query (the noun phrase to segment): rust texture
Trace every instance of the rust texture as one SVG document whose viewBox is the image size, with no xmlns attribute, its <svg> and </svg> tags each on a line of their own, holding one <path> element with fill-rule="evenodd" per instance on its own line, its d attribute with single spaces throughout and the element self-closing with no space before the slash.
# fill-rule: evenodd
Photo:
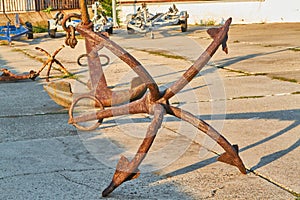
<svg viewBox="0 0 300 200">
<path fill-rule="evenodd" d="M 0 70 L 2 73 L 0 77 L 0 81 L 15 81 L 24 80 L 28 79 L 35 80 L 36 76 L 37 78 L 37 73 L 35 71 L 31 70 L 29 73 L 21 75 L 17 75 L 9 71 L 8 69 L 3 68 L 1 69 Z"/>
<path fill-rule="evenodd" d="M 82 17 L 82 21 L 80 25 L 76 29 L 81 35 L 85 37 L 86 51 L 88 62 L 89 71 L 90 79 L 90 90 L 89 94 L 96 97 L 101 103 L 105 107 L 123 103 L 128 101 L 128 95 L 131 101 L 136 99 L 142 96 L 146 91 L 146 82 L 142 80 L 142 77 L 140 76 L 132 81 L 137 83 L 139 78 L 141 79 L 140 84 L 136 84 L 132 83 L 132 86 L 130 90 L 122 90 L 117 92 L 113 92 L 108 86 L 102 67 L 99 56 L 98 51 L 105 47 L 111 50 L 112 52 L 123 60 L 125 59 L 129 60 L 126 63 L 132 62 L 129 57 L 121 58 L 123 53 L 127 53 L 122 48 L 115 44 L 111 43 L 112 42 L 108 37 L 108 33 L 96 33 L 92 31 L 93 25 L 89 18 L 86 5 L 85 7 L 83 2 L 81 2 L 81 15 L 77 14 L 70 14 L 65 17 L 62 22 L 62 26 L 67 33 L 65 44 L 73 48 L 76 46 L 77 42 L 75 35 L 75 28 L 71 26 L 66 27 L 66 21 L 73 17 L 78 18 Z M 87 95 L 85 93 L 83 96 L 79 96 L 78 98 L 82 98 Z M 136 61 L 135 65 L 142 65 Z M 109 48 L 108 45 L 114 45 Z M 151 76 L 148 74 L 149 78 Z"/>
<path fill-rule="evenodd" d="M 37 76 L 41 75 L 40 74 L 47 65 L 48 67 L 47 72 L 46 81 L 49 82 L 49 79 L 50 73 L 53 63 L 55 63 L 59 66 L 59 70 L 67 76 L 71 75 L 62 64 L 62 63 L 55 58 L 58 53 L 64 48 L 64 45 L 61 46 L 61 47 L 56 50 L 55 51 L 52 55 L 45 50 L 39 47 L 36 47 L 35 49 L 40 51 L 45 54 L 48 58 L 44 63 L 40 69 L 37 73 Z"/>
<path fill-rule="evenodd" d="M 76 30 L 85 38 L 87 55 L 90 55 L 88 61 L 90 72 L 92 88 L 92 92 L 86 94 L 74 100 L 69 111 L 70 118 L 69 123 L 75 125 L 81 122 L 99 120 L 93 127 L 82 127 L 86 130 L 90 130 L 98 127 L 105 118 L 129 114 L 146 113 L 154 116 L 152 121 L 147 129 L 145 137 L 135 156 L 130 160 L 123 156 L 120 158 L 111 182 L 107 188 L 102 192 L 102 196 L 107 196 L 116 188 L 124 182 L 138 177 L 140 172 L 138 168 L 145 157 L 151 146 L 161 125 L 164 116 L 168 114 L 176 117 L 193 125 L 193 126 L 206 134 L 218 143 L 225 151 L 217 160 L 236 166 L 242 174 L 246 174 L 246 169 L 238 153 L 237 145 L 232 145 L 219 133 L 212 127 L 204 121 L 194 116 L 193 114 L 169 104 L 169 100 L 193 79 L 207 63 L 221 45 L 226 53 L 228 52 L 226 43 L 229 29 L 232 20 L 230 17 L 221 28 L 208 29 L 208 34 L 213 38 L 212 42 L 193 64 L 186 71 L 177 81 L 164 91 L 160 91 L 156 82 L 146 70 L 141 63 L 126 51 L 103 34 L 94 33 L 85 22 L 77 26 Z M 141 97 L 128 103 L 123 103 L 123 91 L 119 92 L 114 92 L 108 89 L 99 58 L 97 54 L 99 47 L 108 49 L 117 56 L 130 67 L 139 77 L 142 84 L 126 92 L 132 95 L 139 92 L 139 87 L 144 86 L 148 89 L 147 93 Z M 100 108 L 98 111 L 88 113 L 73 117 L 73 110 L 76 104 L 82 98 L 88 98 L 93 99 Z M 86 6 L 82 6 L 82 12 L 84 16 L 86 12 Z"/>
</svg>

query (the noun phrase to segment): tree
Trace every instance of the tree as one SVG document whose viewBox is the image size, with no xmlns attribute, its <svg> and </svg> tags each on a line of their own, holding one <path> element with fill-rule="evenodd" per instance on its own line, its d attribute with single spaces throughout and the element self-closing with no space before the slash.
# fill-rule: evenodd
<svg viewBox="0 0 300 200">
<path fill-rule="evenodd" d="M 107 16 L 112 17 L 113 17 L 112 4 L 112 0 L 101 0 L 100 2 L 103 10 L 104 10 Z M 117 9 L 116 12 L 117 22 L 119 25 L 120 21 L 119 16 L 119 11 L 121 10 Z M 118 6 L 117 0 L 116 3 Z"/>
</svg>

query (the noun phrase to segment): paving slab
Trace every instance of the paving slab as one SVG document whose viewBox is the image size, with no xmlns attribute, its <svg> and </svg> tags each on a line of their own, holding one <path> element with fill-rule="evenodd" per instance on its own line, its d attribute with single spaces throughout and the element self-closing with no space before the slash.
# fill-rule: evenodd
<svg viewBox="0 0 300 200">
<path fill-rule="evenodd" d="M 267 24 L 235 25 L 232 26 L 229 32 L 229 57 L 218 52 L 214 58 L 214 63 L 216 66 L 230 70 L 246 73 L 255 74 L 265 74 L 272 78 L 279 78 L 288 80 L 299 83 L 299 75 L 300 71 L 299 66 L 299 52 L 300 43 L 298 38 L 300 31 L 300 23 L 286 23 L 284 24 L 278 23 Z M 198 30 L 189 35 L 193 38 L 193 39 L 201 44 L 208 43 L 208 37 L 204 30 Z"/>
<path fill-rule="evenodd" d="M 96 199 L 100 199 L 102 190 L 106 187 L 112 176 L 113 169 L 109 168 L 109 173 L 107 167 L 98 161 L 90 154 L 86 150 L 77 136 L 70 136 L 68 137 L 55 137 L 48 139 L 38 139 L 1 143 L 0 146 L 1 151 L 0 176 L 0 195 L 1 199 Z M 157 185 L 153 184 L 149 184 L 158 181 L 158 177 L 151 174 L 142 174 L 140 181 L 134 181 L 121 187 L 120 190 L 111 195 L 109 199 L 157 199 L 157 197 L 164 199 L 190 199 L 184 193 L 176 192 L 176 185 L 171 182 Z"/>
</svg>

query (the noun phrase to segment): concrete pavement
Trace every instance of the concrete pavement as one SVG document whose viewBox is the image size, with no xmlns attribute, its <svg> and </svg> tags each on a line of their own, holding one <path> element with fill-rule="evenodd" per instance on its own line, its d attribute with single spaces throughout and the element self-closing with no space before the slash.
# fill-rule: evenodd
<svg viewBox="0 0 300 200">
<path fill-rule="evenodd" d="M 298 39 L 300 23 L 293 24 L 273 24 L 235 25 L 231 27 L 229 38 L 229 54 L 218 51 L 212 62 L 202 70 L 200 74 L 170 102 L 193 113 L 211 124 L 231 142 L 239 145 L 241 157 L 248 168 L 254 170 L 257 174 L 250 173 L 243 175 L 234 167 L 216 161 L 216 153 L 223 153 L 222 149 L 188 124 L 179 121 L 170 116 L 166 117 L 150 152 L 141 167 L 142 173 L 139 178 L 125 183 L 113 192 L 108 198 L 113 199 L 295 199 L 300 190 L 299 179 L 300 175 L 299 164 L 300 112 L 299 108 L 300 98 L 299 75 L 300 71 L 299 48 L 300 44 Z M 114 172 L 116 163 L 122 153 L 130 158 L 136 150 L 150 121 L 149 116 L 140 115 L 116 117 L 104 121 L 100 129 L 90 133 L 82 132 L 67 124 L 68 118 L 67 110 L 54 103 L 43 89 L 44 79 L 14 83 L 0 83 L 0 173 L 0 199 L 101 199 L 101 192 L 109 183 Z M 210 41 L 203 27 L 192 27 L 188 33 L 181 33 L 175 29 L 155 32 L 155 40 L 139 35 L 128 35 L 122 30 L 118 30 L 111 38 L 135 56 L 147 69 L 161 88 L 167 87 L 171 82 L 176 80 L 199 55 Z M 14 42 L 13 46 L 0 46 L 0 65 L 18 73 L 27 72 L 31 69 L 37 70 L 43 64 L 38 60 L 47 58 L 33 48 L 37 45 L 51 53 L 64 43 L 64 38 L 51 39 L 41 33 L 32 41 L 23 40 Z M 127 87 L 131 78 L 135 76 L 128 67 L 104 49 L 111 59 L 111 65 L 105 67 L 108 82 L 117 89 Z M 73 50 L 66 47 L 57 55 L 57 59 L 80 78 L 87 72 L 86 68 L 77 66 L 76 59 L 84 50 L 84 40 L 79 40 L 78 46 Z M 79 90 L 79 84 L 73 79 L 69 79 L 75 92 Z M 59 82 L 60 78 L 54 78 L 50 80 Z M 61 73 L 54 71 L 57 76 Z"/>
</svg>

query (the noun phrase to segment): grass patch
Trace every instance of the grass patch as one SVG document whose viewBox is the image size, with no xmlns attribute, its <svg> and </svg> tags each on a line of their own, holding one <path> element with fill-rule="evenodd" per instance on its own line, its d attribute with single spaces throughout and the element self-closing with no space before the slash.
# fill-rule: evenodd
<svg viewBox="0 0 300 200">
<path fill-rule="evenodd" d="M 146 52 L 153 55 L 160 56 L 173 59 L 186 60 L 188 59 L 186 57 L 177 55 L 171 54 L 170 53 L 166 51 L 152 50 L 147 50 L 144 49 L 140 51 Z"/>
<path fill-rule="evenodd" d="M 85 39 L 85 37 L 79 34 L 80 35 L 76 35 L 76 38 L 79 39 Z"/>
<path fill-rule="evenodd" d="M 270 44 L 267 44 L 263 45 L 263 47 L 274 47 L 274 45 Z"/>
<path fill-rule="evenodd" d="M 217 68 L 224 69 L 228 71 L 242 74 L 246 76 L 265 76 L 268 74 L 263 72 L 253 73 L 240 70 L 238 70 L 226 67 L 226 66 L 219 65 L 215 65 Z"/>
<path fill-rule="evenodd" d="M 26 49 L 25 49 L 16 48 L 12 49 L 12 51 L 17 52 L 21 52 L 22 53 L 30 58 L 31 58 L 43 63 L 45 61 L 43 59 L 36 56 L 34 56 L 29 53 L 28 53 Z"/>
<path fill-rule="evenodd" d="M 252 75 L 257 76 L 266 76 L 268 74 L 263 72 L 257 72 L 259 73 L 255 73 Z"/>
<path fill-rule="evenodd" d="M 41 33 L 48 32 L 48 26 L 47 22 L 45 23 L 41 22 L 43 23 L 38 23 L 34 25 L 33 26 L 33 33 Z"/>
<path fill-rule="evenodd" d="M 78 76 L 74 74 L 70 73 L 69 74 L 65 74 L 59 77 L 62 78 L 66 78 L 73 79 L 77 80 L 78 78 Z"/>
<path fill-rule="evenodd" d="M 247 96 L 233 97 L 232 100 L 239 99 L 251 99 L 262 98 L 265 96 L 259 95 L 255 96 Z"/>
<path fill-rule="evenodd" d="M 233 43 L 240 43 L 240 41 L 238 40 L 234 40 Z"/>
<path fill-rule="evenodd" d="M 48 32 L 48 28 L 47 27 L 33 26 L 33 33 L 41 33 Z"/>
<path fill-rule="evenodd" d="M 297 92 L 293 92 L 290 94 L 295 95 L 300 94 L 300 91 L 295 91 Z"/>
<path fill-rule="evenodd" d="M 277 76 L 272 76 L 272 80 L 273 79 L 284 81 L 295 83 L 299 82 L 295 79 L 288 78 Z"/>
<path fill-rule="evenodd" d="M 9 42 L 7 40 L 3 40 L 1 41 L 0 42 L 0 46 L 4 46 L 9 45 Z"/>
<path fill-rule="evenodd" d="M 216 24 L 216 20 L 212 19 L 207 19 L 209 20 L 201 20 L 200 23 L 201 26 L 215 26 Z"/>
<path fill-rule="evenodd" d="M 55 79 L 64 79 L 66 78 L 78 80 L 80 78 L 76 75 L 71 73 L 67 74 L 59 75 L 51 75 L 50 74 L 49 79 L 57 78 Z M 59 69 L 54 69 L 53 67 L 53 70 L 60 71 Z M 45 77 L 41 78 L 43 79 L 47 78 Z"/>
<path fill-rule="evenodd" d="M 300 51 L 300 47 L 296 47 L 294 48 L 289 48 L 289 50 L 297 52 L 298 51 Z"/>
</svg>

